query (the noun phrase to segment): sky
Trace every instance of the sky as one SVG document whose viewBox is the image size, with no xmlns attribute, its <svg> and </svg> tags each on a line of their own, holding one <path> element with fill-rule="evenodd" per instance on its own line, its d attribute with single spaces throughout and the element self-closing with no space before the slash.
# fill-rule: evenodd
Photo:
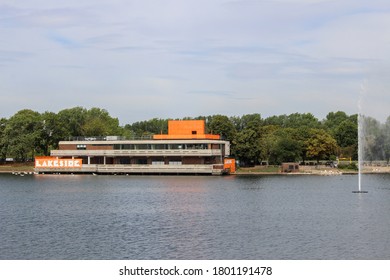
<svg viewBox="0 0 390 280">
<path fill-rule="evenodd" d="M 154 118 L 178 118 L 220 114 L 231 116 L 258 113 L 263 117 L 295 113 L 311 113 L 322 120 L 327 113 L 341 110 L 349 114 L 355 114 L 360 110 L 380 120 L 389 116 L 390 94 L 390 2 L 386 0 L 128 0 L 69 0 L 65 1 L 41 0 L 0 0 L 0 117 L 10 117 L 19 110 L 28 108 L 42 113 L 46 111 L 57 112 L 63 109 L 81 106 L 86 108 L 97 107 L 105 109 L 123 124 Z"/>
</svg>

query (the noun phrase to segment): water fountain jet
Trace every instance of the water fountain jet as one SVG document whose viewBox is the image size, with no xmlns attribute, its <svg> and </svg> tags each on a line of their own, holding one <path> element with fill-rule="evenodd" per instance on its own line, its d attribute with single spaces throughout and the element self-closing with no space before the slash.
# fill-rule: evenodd
<svg viewBox="0 0 390 280">
<path fill-rule="evenodd" d="M 358 114 L 358 190 L 356 191 L 352 191 L 352 193 L 368 193 L 368 191 L 363 191 L 361 187 L 362 183 L 361 178 L 362 174 L 363 160 L 363 148 L 364 150 L 363 143 L 363 138 L 364 134 L 363 129 L 363 121 L 364 121 L 360 112 Z"/>
</svg>

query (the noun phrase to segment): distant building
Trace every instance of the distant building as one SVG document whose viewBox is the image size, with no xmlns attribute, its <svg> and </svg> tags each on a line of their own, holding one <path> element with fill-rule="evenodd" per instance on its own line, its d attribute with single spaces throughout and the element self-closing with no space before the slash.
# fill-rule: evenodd
<svg viewBox="0 0 390 280">
<path fill-rule="evenodd" d="M 36 171 L 48 173 L 86 173 L 109 174 L 208 174 L 219 175 L 231 171 L 224 168 L 224 158 L 230 156 L 230 143 L 221 139 L 219 135 L 205 133 L 205 124 L 203 120 L 170 120 L 168 124 L 168 134 L 158 134 L 147 140 L 122 140 L 118 137 L 111 136 L 103 137 L 91 137 L 69 141 L 60 141 L 58 150 L 51 150 L 51 157 L 36 157 Z"/>
<path fill-rule="evenodd" d="M 289 162 L 285 163 L 282 163 L 281 165 L 282 173 L 295 173 L 299 172 L 299 163 L 293 162 Z"/>
</svg>

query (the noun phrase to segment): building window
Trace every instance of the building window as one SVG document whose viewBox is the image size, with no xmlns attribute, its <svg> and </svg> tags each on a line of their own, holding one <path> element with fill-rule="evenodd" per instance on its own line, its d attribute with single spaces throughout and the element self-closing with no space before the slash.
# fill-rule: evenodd
<svg viewBox="0 0 390 280">
<path fill-rule="evenodd" d="M 192 131 L 192 135 L 196 135 L 197 133 L 197 131 Z"/>
<path fill-rule="evenodd" d="M 136 161 L 136 164 L 147 164 L 147 159 L 139 158 L 141 159 L 137 159 Z"/>
<path fill-rule="evenodd" d="M 182 165 L 182 162 L 180 161 L 169 161 L 169 165 Z"/>
<path fill-rule="evenodd" d="M 163 150 L 167 149 L 167 145 L 165 144 L 156 144 L 152 145 L 152 148 L 156 150 Z"/>
<path fill-rule="evenodd" d="M 147 150 L 151 148 L 151 145 L 149 144 L 136 144 L 135 147 L 136 150 Z"/>
<path fill-rule="evenodd" d="M 114 150 L 133 150 L 135 149 L 133 144 L 114 144 Z"/>
<path fill-rule="evenodd" d="M 166 163 L 163 161 L 152 161 L 152 165 L 163 165 Z"/>
<path fill-rule="evenodd" d="M 170 144 L 170 149 L 183 149 L 184 145 L 185 144 Z"/>
</svg>

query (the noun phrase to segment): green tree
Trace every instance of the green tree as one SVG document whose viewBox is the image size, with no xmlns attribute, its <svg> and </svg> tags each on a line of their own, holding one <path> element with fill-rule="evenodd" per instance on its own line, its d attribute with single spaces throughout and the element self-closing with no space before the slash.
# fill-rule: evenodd
<svg viewBox="0 0 390 280">
<path fill-rule="evenodd" d="M 283 162 L 295 162 L 301 160 L 301 149 L 302 149 L 300 141 L 296 139 L 295 135 L 296 129 L 290 128 L 282 128 L 275 131 L 276 141 L 270 156 L 270 164 L 280 164 Z"/>
<path fill-rule="evenodd" d="M 358 137 L 358 128 L 357 121 L 349 118 L 341 122 L 338 126 L 334 127 L 333 131 L 333 135 L 337 143 L 340 148 L 340 157 L 344 157 L 357 159 Z"/>
<path fill-rule="evenodd" d="M 1 118 L 0 121 L 0 161 L 5 160 L 6 157 L 7 147 L 5 139 L 5 133 L 4 133 L 7 123 L 8 120 L 5 118 Z"/>
<path fill-rule="evenodd" d="M 275 125 L 279 126 L 283 128 L 297 128 L 305 126 L 306 127 L 314 128 L 318 128 L 322 125 L 321 124 L 317 118 L 315 118 L 313 114 L 309 113 L 303 113 L 305 114 L 297 113 L 292 113 L 294 114 L 286 115 L 272 116 L 265 119 L 264 122 L 265 125 Z"/>
<path fill-rule="evenodd" d="M 390 116 L 389 116 L 386 121 L 383 128 L 384 142 L 384 148 L 383 146 L 384 152 L 384 157 L 387 163 L 388 164 L 389 164 L 390 158 Z"/>
<path fill-rule="evenodd" d="M 255 130 L 251 129 L 244 129 L 236 134 L 234 139 L 232 143 L 234 156 L 239 159 L 242 165 L 254 165 L 258 163 L 260 156 L 259 134 Z"/>
<path fill-rule="evenodd" d="M 42 125 L 40 135 L 38 141 L 38 146 L 40 150 L 43 155 L 49 155 L 51 149 L 55 149 L 59 147 L 58 146 L 59 141 L 64 139 L 66 134 L 64 126 L 59 119 L 58 115 L 52 112 L 45 112 L 41 115 L 41 119 Z"/>
<path fill-rule="evenodd" d="M 290 128 L 300 128 L 305 127 L 314 128 L 318 128 L 322 125 L 319 121 L 313 114 L 309 113 L 302 113 L 304 114 L 298 113 L 293 113 L 288 116 L 285 125 L 285 127 Z"/>
<path fill-rule="evenodd" d="M 262 125 L 263 120 L 262 119 L 260 114 L 256 113 L 252 114 L 247 114 L 240 117 L 231 117 L 230 120 L 235 128 L 237 132 L 247 129 L 259 130 L 259 129 Z"/>
<path fill-rule="evenodd" d="M 148 135 L 161 134 L 167 134 L 168 130 L 168 119 L 164 119 L 154 118 L 149 120 L 136 122 L 130 125 L 130 124 L 125 125 L 125 130 L 130 131 L 132 135 L 135 135 L 136 137 L 140 137 Z"/>
<path fill-rule="evenodd" d="M 42 128 L 42 124 L 41 117 L 39 113 L 31 110 L 25 109 L 18 112 L 9 119 L 4 129 L 4 141 L 7 148 L 7 155 L 21 161 L 25 161 L 35 156 L 40 139 L 40 133 Z"/>
<path fill-rule="evenodd" d="M 233 140 L 236 133 L 235 127 L 228 117 L 223 115 L 214 115 L 208 123 L 208 127 L 211 133 L 216 134 L 218 134 L 225 139 L 229 141 Z"/>
<path fill-rule="evenodd" d="M 85 115 L 85 119 L 81 127 L 82 135 L 85 136 L 99 136 L 116 135 L 120 134 L 119 124 L 119 120 L 110 116 L 108 112 L 104 109 L 96 108 L 95 107 L 86 111 Z"/>
<path fill-rule="evenodd" d="M 271 156 L 275 150 L 276 144 L 278 140 L 277 132 L 280 128 L 277 126 L 272 125 L 269 125 L 261 127 L 260 131 L 259 146 L 260 152 L 259 156 L 260 162 L 265 161 L 269 163 Z"/>
<path fill-rule="evenodd" d="M 266 117 L 268 118 L 264 119 L 263 125 L 268 126 L 266 125 L 271 125 L 281 127 L 285 127 L 287 122 L 287 115 L 273 115 L 275 116 Z"/>
<path fill-rule="evenodd" d="M 331 133 L 343 122 L 349 119 L 348 115 L 345 112 L 339 111 L 335 112 L 329 112 L 326 117 L 323 123 L 326 129 L 328 129 Z"/>
<path fill-rule="evenodd" d="M 313 158 L 317 160 L 317 162 L 322 159 L 326 159 L 331 157 L 331 156 L 336 154 L 338 146 L 336 140 L 328 133 L 322 129 L 311 129 L 310 132 L 311 136 L 306 142 L 307 155 L 309 158 Z"/>
<path fill-rule="evenodd" d="M 58 112 L 58 119 L 59 125 L 63 126 L 63 132 L 62 139 L 65 139 L 67 137 L 85 136 L 84 134 L 83 127 L 85 123 L 87 110 L 85 108 L 79 107 L 73 107 L 75 108 L 65 109 Z"/>
</svg>

